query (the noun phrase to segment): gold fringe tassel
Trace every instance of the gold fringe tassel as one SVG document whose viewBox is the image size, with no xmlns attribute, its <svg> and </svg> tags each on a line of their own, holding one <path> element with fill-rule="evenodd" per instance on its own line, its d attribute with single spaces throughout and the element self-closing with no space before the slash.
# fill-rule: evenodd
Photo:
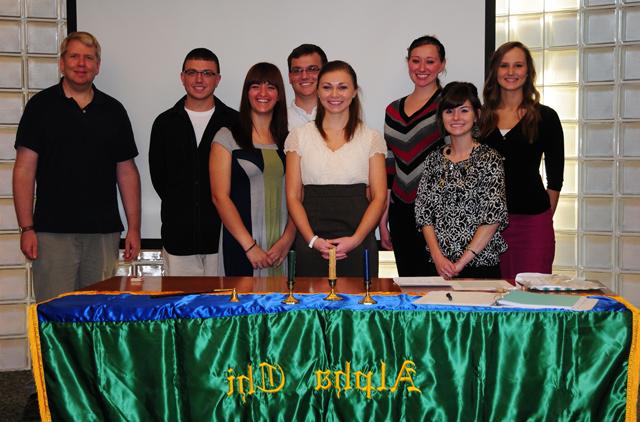
<svg viewBox="0 0 640 422">
<path fill-rule="evenodd" d="M 629 354 L 628 365 L 627 395 L 626 410 L 626 415 L 625 420 L 631 422 L 637 422 L 638 393 L 640 380 L 640 311 L 632 304 L 625 299 L 619 296 L 609 296 L 612 298 L 625 305 L 632 314 L 631 345 Z"/>
<path fill-rule="evenodd" d="M 42 421 L 47 422 L 52 422 L 50 410 L 48 406 L 48 402 L 46 388 L 44 378 L 43 362 L 42 358 L 39 331 L 39 326 L 37 314 L 37 304 L 30 304 L 28 310 L 28 333 L 29 345 L 32 361 L 32 369 L 37 392 L 40 416 Z"/>
</svg>

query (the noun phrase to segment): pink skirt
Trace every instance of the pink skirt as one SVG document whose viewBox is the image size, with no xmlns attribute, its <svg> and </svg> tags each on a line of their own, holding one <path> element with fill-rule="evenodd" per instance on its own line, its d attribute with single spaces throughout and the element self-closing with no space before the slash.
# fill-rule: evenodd
<svg viewBox="0 0 640 422">
<path fill-rule="evenodd" d="M 502 277 L 508 279 L 514 279 L 519 272 L 528 272 L 551 273 L 555 252 L 555 241 L 552 211 L 548 210 L 539 214 L 530 215 L 520 214 L 509 214 L 509 226 L 501 233 L 508 246 L 508 250 L 500 256 L 500 268 Z"/>
</svg>

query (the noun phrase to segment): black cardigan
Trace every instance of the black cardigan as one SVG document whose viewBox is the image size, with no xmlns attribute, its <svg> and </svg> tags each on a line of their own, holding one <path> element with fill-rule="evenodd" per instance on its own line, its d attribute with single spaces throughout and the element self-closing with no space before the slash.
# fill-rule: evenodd
<svg viewBox="0 0 640 422">
<path fill-rule="evenodd" d="M 162 113 L 155 119 L 151 133 L 149 156 L 149 164 L 152 183 L 162 202 L 161 209 L 162 228 L 161 233 L 163 247 L 172 255 L 217 254 L 221 221 L 212 202 L 208 166 L 211 143 L 216 132 L 222 127 L 229 127 L 235 124 L 239 114 L 215 97 L 215 110 L 205 130 L 201 141 L 198 146 L 191 122 L 184 108 L 185 96 L 170 109 Z"/>
<path fill-rule="evenodd" d="M 497 128 L 487 136 L 484 142 L 498 151 L 505 159 L 504 164 L 507 202 L 508 212 L 516 214 L 538 214 L 550 208 L 549 198 L 541 178 L 539 169 L 542 155 L 544 154 L 545 168 L 548 189 L 560 191 L 563 183 L 564 161 L 564 141 L 561 123 L 557 114 L 552 108 L 540 104 L 538 109 L 541 117 L 538 127 L 538 134 L 533 143 L 529 142 L 522 132 L 522 120 L 503 137 Z"/>
</svg>

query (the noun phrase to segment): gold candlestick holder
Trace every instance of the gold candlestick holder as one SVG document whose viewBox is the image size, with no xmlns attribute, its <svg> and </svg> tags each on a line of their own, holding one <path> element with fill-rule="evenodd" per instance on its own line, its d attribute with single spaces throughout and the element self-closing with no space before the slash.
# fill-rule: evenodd
<svg viewBox="0 0 640 422">
<path fill-rule="evenodd" d="M 370 295 L 370 287 L 371 283 L 369 263 L 369 251 L 365 248 L 363 251 L 363 264 L 364 285 L 366 293 L 362 300 L 358 302 L 359 304 L 370 305 L 377 304 L 377 301 L 373 299 Z"/>
<path fill-rule="evenodd" d="M 294 305 L 299 303 L 299 300 L 293 296 L 293 289 L 295 281 L 295 268 L 296 256 L 295 251 L 292 250 L 288 252 L 288 256 L 287 260 L 288 264 L 288 275 L 287 279 L 288 293 L 287 297 L 282 301 L 283 304 L 290 305 Z"/>
<path fill-rule="evenodd" d="M 299 300 L 293 296 L 293 290 L 294 282 L 290 279 L 287 284 L 288 284 L 288 294 L 286 298 L 282 301 L 283 304 L 290 305 L 294 305 L 299 303 Z"/>
<path fill-rule="evenodd" d="M 335 293 L 335 288 L 337 281 L 336 279 L 329 279 L 328 282 L 329 282 L 330 290 L 329 294 L 324 298 L 324 300 L 331 301 L 341 301 L 344 299 Z"/>
<path fill-rule="evenodd" d="M 370 283 L 365 283 L 365 290 L 366 288 L 365 296 L 357 303 L 367 305 L 372 305 L 377 304 L 377 301 L 371 297 L 370 292 Z"/>
<path fill-rule="evenodd" d="M 213 292 L 230 292 L 231 294 L 229 301 L 230 302 L 239 302 L 239 298 L 237 293 L 236 288 L 229 288 L 227 289 L 214 289 Z"/>
<path fill-rule="evenodd" d="M 286 298 L 282 301 L 283 304 L 292 305 L 298 304 L 299 302 L 299 300 L 293 296 L 293 293 L 291 288 Z"/>
</svg>

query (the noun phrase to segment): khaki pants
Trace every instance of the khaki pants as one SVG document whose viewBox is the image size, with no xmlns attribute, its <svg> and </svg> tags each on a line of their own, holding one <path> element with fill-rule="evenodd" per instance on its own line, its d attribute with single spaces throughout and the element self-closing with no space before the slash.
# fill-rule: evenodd
<svg viewBox="0 0 640 422">
<path fill-rule="evenodd" d="M 163 247 L 162 253 L 164 264 L 165 275 L 170 276 L 218 276 L 218 266 L 219 254 L 202 254 L 181 256 L 169 254 Z"/>
<path fill-rule="evenodd" d="M 32 262 L 33 274 L 33 282 L 35 298 L 38 302 L 50 299 L 62 293 L 77 290 L 104 279 L 113 276 L 118 255 L 119 247 L 120 233 L 94 234 L 54 233 L 38 232 L 37 236 L 38 242 L 38 258 Z"/>
</svg>

